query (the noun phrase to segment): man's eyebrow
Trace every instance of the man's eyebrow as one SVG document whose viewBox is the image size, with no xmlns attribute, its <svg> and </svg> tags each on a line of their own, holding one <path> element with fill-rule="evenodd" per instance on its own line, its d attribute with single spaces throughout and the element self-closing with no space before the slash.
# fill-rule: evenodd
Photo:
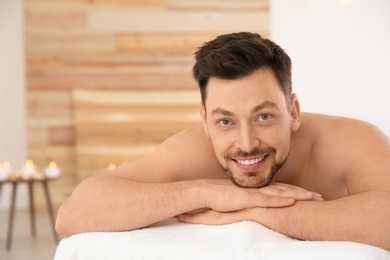
<svg viewBox="0 0 390 260">
<path fill-rule="evenodd" d="M 264 102 L 260 104 L 253 108 L 251 112 L 254 113 L 260 111 L 265 108 L 269 108 L 278 109 L 278 107 L 276 103 L 269 101 L 264 101 Z M 233 113 L 227 110 L 221 108 L 217 108 L 213 110 L 212 109 L 211 116 L 213 116 L 218 114 L 221 115 L 228 116 L 230 117 L 234 115 Z"/>
<path fill-rule="evenodd" d="M 276 103 L 269 101 L 264 101 L 264 102 L 258 105 L 252 109 L 253 114 L 254 113 L 260 111 L 265 108 L 269 108 L 278 109 L 278 107 Z"/>
<path fill-rule="evenodd" d="M 221 115 L 228 116 L 233 116 L 233 113 L 224 109 L 220 108 L 215 108 L 217 109 L 212 110 L 211 115 L 212 116 L 219 114 Z"/>
</svg>

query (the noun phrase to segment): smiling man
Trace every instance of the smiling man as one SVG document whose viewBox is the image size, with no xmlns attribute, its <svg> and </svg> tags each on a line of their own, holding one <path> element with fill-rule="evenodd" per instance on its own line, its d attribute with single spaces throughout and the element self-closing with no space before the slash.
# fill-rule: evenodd
<svg viewBox="0 0 390 260">
<path fill-rule="evenodd" d="M 220 36 L 202 46 L 196 54 L 193 74 L 199 85 L 202 99 L 201 112 L 202 123 L 173 136 L 160 145 L 154 152 L 142 159 L 117 168 L 107 173 L 95 175 L 83 181 L 59 210 L 56 226 L 59 233 L 65 236 L 92 231 L 126 231 L 142 228 L 164 219 L 176 216 L 183 222 L 215 225 L 247 220 L 254 221 L 287 235 L 305 240 L 351 241 L 364 243 L 390 250 L 390 139 L 374 126 L 358 120 L 308 113 L 301 113 L 297 96 L 292 93 L 290 58 L 278 45 L 256 34 L 242 32 Z"/>
<path fill-rule="evenodd" d="M 271 183 L 275 175 L 288 158 L 290 147 L 291 131 L 296 131 L 298 126 L 297 121 L 292 125 L 288 105 L 293 102 L 293 120 L 298 120 L 298 109 L 295 94 L 287 102 L 284 93 L 280 91 L 272 70 L 264 68 L 254 71 L 248 76 L 235 80 L 230 80 L 211 78 L 208 83 L 210 86 L 205 103 L 202 107 L 201 112 L 205 132 L 212 142 L 216 155 L 220 163 L 235 184 L 242 187 L 253 188 L 260 188 Z M 237 102 L 237 100 L 245 100 L 245 102 Z"/>
</svg>

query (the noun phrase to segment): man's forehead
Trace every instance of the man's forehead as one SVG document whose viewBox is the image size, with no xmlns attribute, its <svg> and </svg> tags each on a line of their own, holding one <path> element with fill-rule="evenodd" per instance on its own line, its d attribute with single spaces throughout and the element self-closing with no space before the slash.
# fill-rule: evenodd
<svg viewBox="0 0 390 260">
<path fill-rule="evenodd" d="M 254 104 L 253 106 L 248 105 L 248 111 L 253 114 L 253 113 L 257 113 L 265 109 L 273 111 L 277 111 L 281 109 L 279 104 L 276 102 L 268 100 L 264 100 Z M 231 106 L 227 105 L 228 106 L 220 105 L 219 107 L 217 103 L 217 106 L 213 107 L 211 106 L 209 107 L 211 115 L 219 115 L 232 116 L 236 113 L 235 112 L 236 109 L 234 105 Z"/>
</svg>

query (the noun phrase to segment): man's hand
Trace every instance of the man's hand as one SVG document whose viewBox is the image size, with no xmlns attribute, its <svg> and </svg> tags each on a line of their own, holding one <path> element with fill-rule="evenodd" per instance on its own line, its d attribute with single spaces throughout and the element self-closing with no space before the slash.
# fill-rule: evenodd
<svg viewBox="0 0 390 260">
<path fill-rule="evenodd" d="M 234 223 L 244 221 L 254 221 L 251 216 L 260 208 L 249 208 L 230 212 L 220 212 L 209 209 L 206 209 L 201 212 L 199 211 L 184 214 L 177 216 L 180 221 L 191 224 L 217 225 L 221 225 Z"/>
<path fill-rule="evenodd" d="M 249 208 L 254 208 L 258 207 L 265 208 L 272 208 L 287 207 L 293 205 L 295 201 L 310 200 L 323 200 L 321 195 L 317 193 L 308 191 L 299 187 L 281 183 L 274 183 L 262 188 L 242 188 L 235 186 L 229 179 L 219 179 L 217 180 L 202 180 L 206 182 L 204 186 L 210 193 L 206 193 L 205 205 L 203 209 L 199 209 L 194 211 L 188 212 L 190 214 L 197 214 L 210 209 L 219 212 L 230 212 L 237 211 Z"/>
<path fill-rule="evenodd" d="M 197 210 L 182 214 L 176 217 L 182 222 L 196 224 L 219 225 L 228 224 L 243 221 L 256 221 L 259 214 L 264 214 L 267 208 L 279 208 L 293 205 L 297 201 L 324 201 L 321 195 L 317 193 L 308 191 L 297 186 L 281 183 L 273 183 L 268 186 L 257 189 L 245 189 L 237 187 L 238 190 L 243 191 L 246 195 L 239 194 L 227 203 L 234 201 L 230 206 L 238 202 L 237 199 L 240 196 L 248 196 L 248 200 L 245 204 L 248 206 L 246 207 L 236 210 L 225 210 L 224 204 L 220 205 L 211 205 L 211 207 Z M 211 181 L 215 184 L 227 187 L 231 185 L 231 182 L 227 180 L 219 180 L 217 181 Z M 293 203 L 285 205 L 283 199 L 291 199 Z M 250 202 L 255 198 L 261 201 Z M 258 206 L 249 206 L 255 204 Z"/>
</svg>

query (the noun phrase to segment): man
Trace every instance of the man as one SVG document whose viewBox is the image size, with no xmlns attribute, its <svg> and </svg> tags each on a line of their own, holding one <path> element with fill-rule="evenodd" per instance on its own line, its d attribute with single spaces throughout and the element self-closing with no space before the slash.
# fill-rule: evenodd
<svg viewBox="0 0 390 260">
<path fill-rule="evenodd" d="M 197 125 L 168 139 L 152 153 L 144 158 L 108 172 L 90 177 L 83 181 L 59 210 L 56 226 L 59 233 L 66 236 L 82 232 L 97 231 L 122 231 L 142 228 L 164 219 L 176 216 L 182 221 L 190 223 L 223 224 L 246 220 L 254 221 L 287 235 L 305 240 L 319 240 L 352 241 L 364 243 L 390 250 L 390 142 L 388 137 L 372 125 L 357 120 L 300 112 L 298 100 L 291 88 L 291 61 L 285 52 L 273 42 L 251 33 L 235 33 L 221 36 L 201 47 L 197 53 L 193 73 L 200 88 L 202 99 L 201 111 L 202 125 Z"/>
</svg>

